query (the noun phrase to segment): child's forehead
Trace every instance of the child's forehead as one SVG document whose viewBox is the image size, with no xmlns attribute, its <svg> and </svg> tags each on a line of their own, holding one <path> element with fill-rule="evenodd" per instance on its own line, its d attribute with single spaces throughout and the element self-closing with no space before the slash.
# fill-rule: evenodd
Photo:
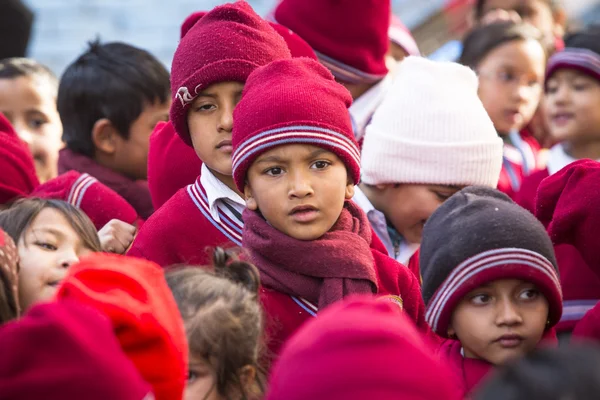
<svg viewBox="0 0 600 400">
<path fill-rule="evenodd" d="M 526 287 L 536 287 L 535 283 L 527 280 L 514 278 L 507 278 L 505 279 L 499 279 L 486 282 L 471 291 L 473 292 L 484 289 L 489 289 L 505 291 L 504 290 L 510 291 L 521 288 Z"/>
<path fill-rule="evenodd" d="M 16 95 L 27 98 L 28 102 L 39 104 L 49 101 L 55 102 L 57 94 L 54 86 L 49 81 L 49 80 L 43 77 L 22 75 L 17 77 L 7 78 L 0 78 L 0 87 L 4 88 L 0 92 L 0 99 L 10 96 L 12 97 Z"/>
<path fill-rule="evenodd" d="M 222 96 L 235 95 L 240 94 L 243 90 L 245 84 L 243 82 L 233 81 L 223 81 L 214 83 L 204 88 L 200 88 L 197 92 L 198 96 L 208 96 L 217 97 Z"/>
<path fill-rule="evenodd" d="M 322 147 L 306 143 L 290 143 L 279 145 L 264 152 L 255 159 L 254 164 L 259 163 L 273 161 L 290 161 L 311 159 L 317 157 L 332 157 L 339 158 L 334 153 Z"/>
</svg>

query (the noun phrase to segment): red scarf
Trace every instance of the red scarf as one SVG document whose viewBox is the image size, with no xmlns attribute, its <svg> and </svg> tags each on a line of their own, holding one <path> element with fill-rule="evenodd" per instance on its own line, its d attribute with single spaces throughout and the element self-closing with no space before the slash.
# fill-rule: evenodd
<svg viewBox="0 0 600 400">
<path fill-rule="evenodd" d="M 243 214 L 244 225 L 243 238 L 243 247 L 247 249 L 253 261 L 260 271 L 262 284 L 266 287 L 294 296 L 298 296 L 318 305 L 320 310 L 350 294 L 373 294 L 378 292 L 377 278 L 370 246 L 372 237 L 371 228 L 364 212 L 352 202 L 346 202 L 339 219 L 331 229 L 320 238 L 312 241 L 305 241 L 292 238 L 273 227 L 257 212 L 246 209 Z"/>
</svg>

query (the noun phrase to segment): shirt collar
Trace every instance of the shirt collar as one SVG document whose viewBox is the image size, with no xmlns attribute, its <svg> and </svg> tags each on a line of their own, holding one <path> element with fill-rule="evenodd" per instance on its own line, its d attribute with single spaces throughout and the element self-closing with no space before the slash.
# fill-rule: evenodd
<svg viewBox="0 0 600 400">
<path fill-rule="evenodd" d="M 203 162 L 201 170 L 200 182 L 204 189 L 206 194 L 211 214 L 214 219 L 220 222 L 220 218 L 218 212 L 218 205 L 223 201 L 227 200 L 235 206 L 240 206 L 245 207 L 245 201 L 234 191 L 221 181 L 209 170 L 207 166 Z"/>
<path fill-rule="evenodd" d="M 547 167 L 549 174 L 552 175 L 554 174 L 571 163 L 576 161 L 576 159 L 567 154 L 564 149 L 563 145 L 559 143 L 555 145 L 551 148 L 548 156 Z"/>
</svg>

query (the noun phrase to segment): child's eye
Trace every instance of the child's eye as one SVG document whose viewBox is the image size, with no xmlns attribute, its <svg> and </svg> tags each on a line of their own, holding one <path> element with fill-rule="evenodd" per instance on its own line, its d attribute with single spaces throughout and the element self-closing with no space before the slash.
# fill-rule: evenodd
<svg viewBox="0 0 600 400">
<path fill-rule="evenodd" d="M 282 174 L 283 172 L 282 168 L 278 167 L 271 167 L 265 171 L 265 175 L 266 174 L 270 176 L 278 176 Z"/>
<path fill-rule="evenodd" d="M 442 193 L 440 192 L 435 191 L 434 193 L 438 199 L 442 202 L 444 202 L 452 195 Z"/>
<path fill-rule="evenodd" d="M 198 379 L 198 375 L 194 372 L 190 370 L 188 373 L 187 380 L 188 383 L 192 383 L 193 382 L 197 379 Z"/>
<path fill-rule="evenodd" d="M 43 119 L 39 118 L 34 118 L 28 121 L 30 128 L 34 129 L 38 129 L 48 122 L 47 121 Z"/>
<path fill-rule="evenodd" d="M 311 168 L 319 169 L 323 169 L 327 168 L 330 164 L 329 162 L 325 161 L 315 161 L 311 166 Z"/>
<path fill-rule="evenodd" d="M 491 296 L 490 296 L 486 294 L 478 294 L 480 295 L 476 295 L 471 298 L 471 302 L 476 305 L 483 305 L 488 304 L 491 300 Z"/>
<path fill-rule="evenodd" d="M 58 248 L 54 245 L 46 242 L 38 242 L 34 243 L 39 247 L 50 251 L 56 251 L 57 249 Z"/>
<path fill-rule="evenodd" d="M 217 108 L 212 104 L 204 104 L 197 106 L 195 109 L 195 111 L 199 111 L 200 112 L 205 111 L 209 111 L 215 108 Z"/>
<path fill-rule="evenodd" d="M 584 91 L 589 88 L 589 85 L 587 83 L 581 82 L 575 82 L 573 86 L 574 90 L 577 91 Z"/>
<path fill-rule="evenodd" d="M 537 298 L 539 294 L 539 291 L 535 289 L 529 289 L 522 291 L 519 296 L 520 299 L 523 300 L 533 300 Z"/>
<path fill-rule="evenodd" d="M 545 93 L 548 94 L 553 94 L 557 92 L 558 90 L 558 85 L 546 85 Z"/>
<path fill-rule="evenodd" d="M 498 79 L 503 82 L 510 82 L 514 81 L 515 77 L 516 76 L 512 73 L 507 71 L 499 71 L 498 74 Z"/>
</svg>

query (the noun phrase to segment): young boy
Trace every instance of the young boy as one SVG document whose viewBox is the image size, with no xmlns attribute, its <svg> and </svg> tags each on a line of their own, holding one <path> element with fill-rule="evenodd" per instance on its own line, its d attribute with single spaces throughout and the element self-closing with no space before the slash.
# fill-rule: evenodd
<svg viewBox="0 0 600 400">
<path fill-rule="evenodd" d="M 291 57 L 285 42 L 268 23 L 259 17 L 246 2 L 241 1 L 214 8 L 193 25 L 181 40 L 174 57 L 172 69 L 172 89 L 173 101 L 170 112 L 171 122 L 176 132 L 187 145 L 192 147 L 203 162 L 200 175 L 194 183 L 180 190 L 172 197 L 145 223 L 135 240 L 129 254 L 154 261 L 162 266 L 185 263 L 208 265 L 210 261 L 210 247 L 220 246 L 228 247 L 241 245 L 242 222 L 241 217 L 245 204 L 233 181 L 231 154 L 231 136 L 233 121 L 233 110 L 239 100 L 247 77 L 256 68 L 277 59 Z"/>
<path fill-rule="evenodd" d="M 37 176 L 42 183 L 57 176 L 59 152 L 63 145 L 61 139 L 62 127 L 56 104 L 57 99 L 58 81 L 55 75 L 45 66 L 31 59 L 19 58 L 8 58 L 0 62 L 0 112 L 6 116 L 13 126 L 18 135 L 28 146 L 34 158 Z"/>
<path fill-rule="evenodd" d="M 477 77 L 470 69 L 451 63 L 434 62 L 423 58 L 409 57 L 399 65 L 397 79 L 367 128 L 362 151 L 362 182 L 356 190 L 354 200 L 367 214 L 374 230 L 386 247 L 389 256 L 408 266 L 418 277 L 418 257 L 413 257 L 419 246 L 424 224 L 437 207 L 453 194 L 465 186 L 474 185 L 497 186 L 502 161 L 502 140 L 497 136 L 493 125 L 477 95 Z"/>
<path fill-rule="evenodd" d="M 446 339 L 440 347 L 440 356 L 455 371 L 456 379 L 467 395 L 492 368 L 524 355 L 536 348 L 542 339 L 556 338 L 553 327 L 562 317 L 562 293 L 552 244 L 543 226 L 527 211 L 512 202 L 508 196 L 494 189 L 482 187 L 469 187 L 454 195 L 435 211 L 425 226 L 420 253 L 423 296 L 426 306 L 426 319 L 435 333 Z"/>
<path fill-rule="evenodd" d="M 578 159 L 591 159 L 600 160 L 600 27 L 592 27 L 569 36 L 565 40 L 566 47 L 563 51 L 556 53 L 549 59 L 545 79 L 545 94 L 543 102 L 543 109 L 550 134 L 559 143 L 552 147 L 548 155 L 547 168 L 534 173 L 523 180 L 521 188 L 516 198 L 516 202 L 533 213 L 535 209 L 535 198 L 538 187 L 543 180 Z"/>
<path fill-rule="evenodd" d="M 360 158 L 347 109 L 351 102 L 351 96 L 322 65 L 312 59 L 300 58 L 291 60 L 280 60 L 258 69 L 249 77 L 241 100 L 234 112 L 235 125 L 232 136 L 233 152 L 233 175 L 237 188 L 244 193 L 247 208 L 244 212 L 243 245 L 260 271 L 263 288 L 262 297 L 267 316 L 271 350 L 276 354 L 279 346 L 305 321 L 322 309 L 351 294 L 373 294 L 386 297 L 402 306 L 405 313 L 420 327 L 424 327 L 418 281 L 410 271 L 386 255 L 385 249 L 375 237 L 364 212 L 349 200 L 353 197 L 355 184 L 360 178 Z"/>
<path fill-rule="evenodd" d="M 355 1 L 342 4 L 337 0 L 282 0 L 273 13 L 274 20 L 295 32 L 312 47 L 322 64 L 330 70 L 338 82 L 342 83 L 351 93 L 354 101 L 350 109 L 355 137 L 359 140 L 363 137 L 364 131 L 376 109 L 389 89 L 394 79 L 394 71 L 388 71 L 386 61 L 389 45 L 388 29 L 390 24 L 391 6 L 390 1 L 372 0 Z"/>
<path fill-rule="evenodd" d="M 144 220 L 154 212 L 146 182 L 149 137 L 155 125 L 160 121 L 167 120 L 170 103 L 169 94 L 169 74 L 163 65 L 147 51 L 119 42 L 101 44 L 97 41 L 90 43 L 88 50 L 67 68 L 61 79 L 58 96 L 58 109 L 63 125 L 63 138 L 67 148 L 62 150 L 59 159 L 59 173 L 74 170 L 91 175 L 126 199 Z"/>
</svg>

